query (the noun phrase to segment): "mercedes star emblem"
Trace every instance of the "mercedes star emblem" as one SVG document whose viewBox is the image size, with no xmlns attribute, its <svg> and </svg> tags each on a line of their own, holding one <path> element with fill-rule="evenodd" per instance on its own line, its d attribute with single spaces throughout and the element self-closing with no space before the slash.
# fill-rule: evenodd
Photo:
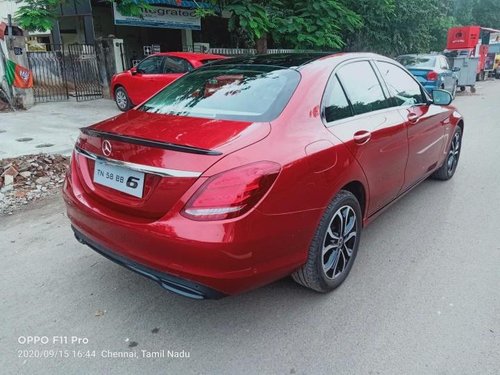
<svg viewBox="0 0 500 375">
<path fill-rule="evenodd" d="M 110 155 L 112 151 L 112 147 L 111 144 L 108 140 L 104 140 L 102 143 L 102 149 L 103 153 L 105 156 L 109 156 Z"/>
</svg>

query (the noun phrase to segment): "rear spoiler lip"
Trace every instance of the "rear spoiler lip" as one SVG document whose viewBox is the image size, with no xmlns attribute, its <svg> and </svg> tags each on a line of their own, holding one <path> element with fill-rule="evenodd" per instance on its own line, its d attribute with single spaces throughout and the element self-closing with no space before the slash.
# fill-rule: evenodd
<svg viewBox="0 0 500 375">
<path fill-rule="evenodd" d="M 172 143 L 145 139 L 137 137 L 122 135 L 115 133 L 97 130 L 90 128 L 80 128 L 80 131 L 84 134 L 91 136 L 135 144 L 139 145 L 152 147 L 182 152 L 205 155 L 215 156 L 222 155 L 222 152 L 206 149 L 190 146 L 181 145 Z"/>
</svg>

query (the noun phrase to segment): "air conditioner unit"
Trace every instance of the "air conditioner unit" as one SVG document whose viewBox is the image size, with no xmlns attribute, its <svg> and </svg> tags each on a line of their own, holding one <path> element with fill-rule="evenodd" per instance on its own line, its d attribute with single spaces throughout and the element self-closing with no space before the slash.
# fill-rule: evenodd
<svg viewBox="0 0 500 375">
<path fill-rule="evenodd" d="M 208 43 L 204 43 L 196 42 L 194 43 L 193 44 L 193 48 L 194 52 L 208 52 L 210 48 L 210 44 Z"/>
</svg>

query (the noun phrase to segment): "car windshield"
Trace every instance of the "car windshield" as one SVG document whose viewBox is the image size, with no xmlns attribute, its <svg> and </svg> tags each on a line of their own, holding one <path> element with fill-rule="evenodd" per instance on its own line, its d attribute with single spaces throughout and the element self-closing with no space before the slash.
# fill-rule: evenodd
<svg viewBox="0 0 500 375">
<path fill-rule="evenodd" d="M 408 68 L 430 68 L 435 66 L 436 57 L 434 56 L 401 56 L 396 59 L 402 64 L 402 65 Z"/>
<path fill-rule="evenodd" d="M 168 86 L 142 105 L 139 109 L 145 112 L 183 116 L 248 121 L 271 121 L 279 115 L 289 100 L 300 80 L 300 73 L 292 69 L 284 69 L 277 67 L 250 65 L 237 66 L 221 65 L 201 68 L 178 79 Z"/>
</svg>

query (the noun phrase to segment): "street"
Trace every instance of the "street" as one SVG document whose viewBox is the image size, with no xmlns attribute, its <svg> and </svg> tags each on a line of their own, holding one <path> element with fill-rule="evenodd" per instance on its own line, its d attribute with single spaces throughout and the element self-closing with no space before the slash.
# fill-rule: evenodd
<svg viewBox="0 0 500 375">
<path fill-rule="evenodd" d="M 0 131 L 0 158 L 8 158 L 23 155 L 43 152 L 50 153 L 70 154 L 79 132 L 79 128 L 85 125 L 89 125 L 113 116 L 119 113 L 114 103 L 109 100 L 102 99 L 83 102 L 77 102 L 73 99 L 66 102 L 55 102 L 39 103 L 28 111 L 5 112 L 1 114 Z"/>
<path fill-rule="evenodd" d="M 425 181 L 396 203 L 364 230 L 358 255 L 350 275 L 342 286 L 330 294 L 318 294 L 299 286 L 288 278 L 248 293 L 215 301 L 194 301 L 170 294 L 154 283 L 111 262 L 74 239 L 60 196 L 49 199 L 9 216 L 0 216 L 0 247 L 2 254 L 0 348 L 3 374 L 68 374 L 85 373 L 118 374 L 132 373 L 153 374 L 498 374 L 500 365 L 500 204 L 500 147 L 499 98 L 500 80 L 479 82 L 477 94 L 461 93 L 453 103 L 465 118 L 462 154 L 456 174 L 450 182 Z M 47 337 L 48 342 L 27 343 L 27 337 Z M 111 358 L 132 352 L 131 358 Z"/>
</svg>

